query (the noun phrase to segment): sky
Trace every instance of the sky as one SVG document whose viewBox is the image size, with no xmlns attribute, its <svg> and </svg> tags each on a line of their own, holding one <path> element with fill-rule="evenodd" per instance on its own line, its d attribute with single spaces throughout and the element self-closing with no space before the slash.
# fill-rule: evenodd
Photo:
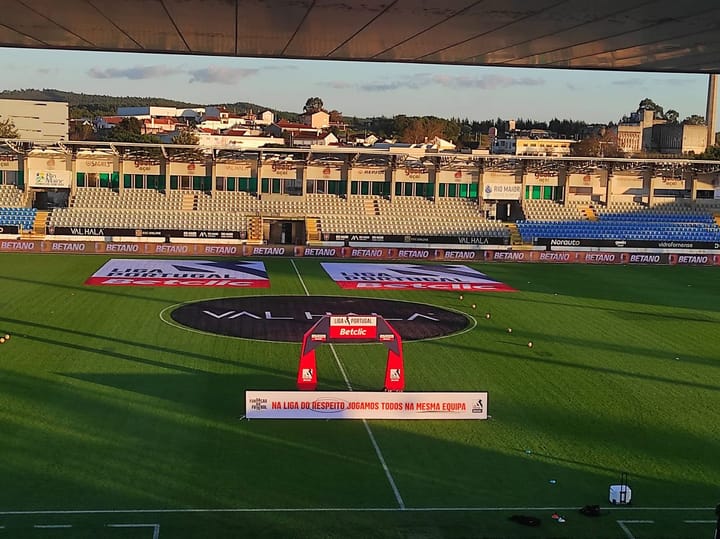
<svg viewBox="0 0 720 539">
<path fill-rule="evenodd" d="M 429 115 L 466 118 L 473 120 L 522 118 L 546 121 L 556 117 L 596 123 L 617 122 L 624 115 L 636 110 L 640 101 L 646 96 L 665 108 L 678 110 L 681 120 L 693 114 L 705 115 L 708 75 L 455 66 L 412 64 L 238 58 L 198 56 L 0 48 L 0 90 L 47 88 L 95 94 L 162 97 L 204 105 L 243 101 L 281 110 L 300 112 L 308 97 L 319 96 L 328 110 L 337 109 L 347 116 Z"/>
</svg>

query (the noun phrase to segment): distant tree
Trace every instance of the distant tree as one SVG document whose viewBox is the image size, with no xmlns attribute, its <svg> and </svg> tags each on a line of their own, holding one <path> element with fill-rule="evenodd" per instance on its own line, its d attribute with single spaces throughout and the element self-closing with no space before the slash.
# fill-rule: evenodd
<svg viewBox="0 0 720 539">
<path fill-rule="evenodd" d="M 664 113 L 664 119 L 669 123 L 673 123 L 673 124 L 678 122 L 679 113 L 675 110 L 671 109 Z"/>
<path fill-rule="evenodd" d="M 617 136 L 615 130 L 606 129 L 602 132 L 593 134 L 584 138 L 571 146 L 571 155 L 575 156 L 594 157 L 623 157 L 624 153 L 617 143 Z"/>
<path fill-rule="evenodd" d="M 706 149 L 703 153 L 696 156 L 697 159 L 708 160 L 716 160 L 720 161 L 720 146 L 714 145 L 716 146 L 711 146 Z"/>
<path fill-rule="evenodd" d="M 172 143 L 180 145 L 197 145 L 199 142 L 199 138 L 196 134 L 189 130 L 182 130 L 177 135 L 172 138 Z"/>
<path fill-rule="evenodd" d="M 342 123 L 343 121 L 343 116 L 341 112 L 337 110 L 334 109 L 329 112 L 329 121 L 332 123 Z"/>
<path fill-rule="evenodd" d="M 72 121 L 69 125 L 69 139 L 74 141 L 93 140 L 95 132 L 92 126 L 88 123 L 81 121 Z"/>
<path fill-rule="evenodd" d="M 4 120 L 0 119 L 0 139 L 10 139 L 19 138 L 19 134 L 13 121 L 10 117 Z"/>
<path fill-rule="evenodd" d="M 128 117 L 122 119 L 118 124 L 116 129 L 120 129 L 136 135 L 141 135 L 143 130 L 144 125 L 138 118 L 132 117 Z"/>
<path fill-rule="evenodd" d="M 401 138 L 402 142 L 415 143 L 429 142 L 436 137 L 443 137 L 446 128 L 445 121 L 438 118 L 428 117 L 414 118 L 402 133 Z"/>
<path fill-rule="evenodd" d="M 113 128 L 105 130 L 98 134 L 97 139 L 107 141 L 127 142 L 150 143 L 161 143 L 160 139 L 154 135 L 148 135 L 142 133 L 144 127 L 142 122 L 138 119 L 133 117 L 129 117 L 122 120 Z"/>
<path fill-rule="evenodd" d="M 307 99 L 305 104 L 303 108 L 304 113 L 308 114 L 312 114 L 319 111 L 323 110 L 324 103 L 320 97 L 311 97 Z"/>
<path fill-rule="evenodd" d="M 648 98 L 644 98 L 644 99 L 640 101 L 638 108 L 644 110 L 649 110 L 654 111 L 654 117 L 659 119 L 664 117 L 664 109 L 659 105 L 655 103 L 652 99 Z"/>
<path fill-rule="evenodd" d="M 706 124 L 705 119 L 704 117 L 696 114 L 694 114 L 684 119 L 682 123 L 688 125 L 704 125 Z"/>
</svg>

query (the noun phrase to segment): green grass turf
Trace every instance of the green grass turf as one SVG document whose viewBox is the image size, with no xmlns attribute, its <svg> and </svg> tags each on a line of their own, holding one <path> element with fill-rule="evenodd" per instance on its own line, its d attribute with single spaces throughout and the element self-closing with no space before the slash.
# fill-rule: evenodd
<svg viewBox="0 0 720 539">
<path fill-rule="evenodd" d="M 264 290 L 86 287 L 81 283 L 109 257 L 0 254 L 0 332 L 13 335 L 0 351 L 0 539 L 86 537 L 151 538 L 152 528 L 106 528 L 109 523 L 158 523 L 164 537 L 517 537 L 628 538 L 616 520 L 653 520 L 627 525 L 635 538 L 712 536 L 713 523 L 688 524 L 683 520 L 714 520 L 713 506 L 720 501 L 720 280 L 717 268 L 495 264 L 474 266 L 520 290 L 516 293 L 467 294 L 462 302 L 455 293 L 420 291 L 365 292 L 343 291 L 328 279 L 317 260 L 294 260 L 310 294 L 369 296 L 417 301 L 461 310 L 478 319 L 478 326 L 468 333 L 434 341 L 405 343 L 407 391 L 488 390 L 490 421 L 371 421 L 369 425 L 408 510 L 401 511 L 364 426 L 360 421 L 242 421 L 245 389 L 294 389 L 300 344 L 263 343 L 195 333 L 169 326 L 160 319 L 161 310 L 186 301 L 237 294 L 306 294 L 290 259 L 265 260 L 273 288 Z M 354 389 L 373 389 L 381 386 L 385 355 L 381 346 L 336 346 Z M 593 503 L 607 506 L 608 485 L 617 482 L 622 469 L 630 473 L 634 504 L 629 508 L 606 508 L 606 515 L 594 520 L 579 515 L 574 508 Z M 321 389 L 345 389 L 345 383 L 328 347 L 317 354 Z M 243 509 L 239 512 L 159 513 L 21 514 L 26 511 L 173 509 Z M 507 520 L 514 512 L 542 517 L 541 528 L 525 528 Z M 41 524 L 73 524 L 73 529 L 34 529 Z M 556 507 L 569 521 L 558 525 L 550 517 Z"/>
</svg>

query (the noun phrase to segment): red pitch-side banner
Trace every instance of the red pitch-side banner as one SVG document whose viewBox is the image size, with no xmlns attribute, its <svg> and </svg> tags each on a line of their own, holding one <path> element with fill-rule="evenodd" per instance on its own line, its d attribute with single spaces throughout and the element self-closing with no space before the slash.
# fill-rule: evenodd
<svg viewBox="0 0 720 539">
<path fill-rule="evenodd" d="M 371 289 L 465 291 L 471 292 L 498 291 L 515 291 L 510 286 L 494 280 L 474 269 L 464 265 L 442 264 L 403 264 L 360 262 L 324 262 L 320 264 L 332 279 L 343 289 Z"/>
<path fill-rule="evenodd" d="M 377 334 L 377 318 L 373 316 L 330 316 L 329 335 L 331 339 L 375 339 Z"/>
<path fill-rule="evenodd" d="M 250 419 L 356 419 L 477 420 L 487 419 L 488 392 L 402 392 L 304 391 L 246 391 L 246 417 Z"/>
<path fill-rule="evenodd" d="M 180 260 L 130 259 L 111 259 L 85 281 L 86 285 L 123 286 L 201 287 L 250 288 L 266 288 L 271 285 L 263 263 L 258 261 L 226 261 Z"/>
</svg>

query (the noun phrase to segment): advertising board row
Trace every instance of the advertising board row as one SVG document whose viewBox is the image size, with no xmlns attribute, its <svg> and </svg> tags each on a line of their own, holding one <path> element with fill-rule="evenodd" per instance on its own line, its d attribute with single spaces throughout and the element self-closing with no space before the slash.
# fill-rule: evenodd
<svg viewBox="0 0 720 539">
<path fill-rule="evenodd" d="M 543 245 L 547 247 L 551 250 L 563 250 L 567 248 L 595 248 L 666 249 L 670 250 L 674 249 L 713 250 L 720 250 L 720 242 L 686 241 L 662 240 L 622 240 L 600 239 L 553 238 L 539 238 L 533 242 L 537 245 Z"/>
<path fill-rule="evenodd" d="M 323 241 L 342 241 L 358 243 L 368 242 L 369 243 L 401 243 L 424 244 L 447 244 L 470 245 L 510 245 L 510 237 L 488 236 L 434 236 L 426 235 L 422 236 L 416 235 L 362 234 L 342 233 L 344 234 L 332 233 L 323 233 Z"/>
<path fill-rule="evenodd" d="M 405 419 L 420 420 L 482 420 L 488 418 L 487 409 L 488 392 L 375 392 L 335 391 L 246 391 L 246 418 L 251 419 Z"/>
<path fill-rule="evenodd" d="M 681 252 L 667 253 L 640 253 L 629 251 L 600 252 L 596 251 L 506 251 L 482 250 L 363 247 L 314 247 L 279 245 L 218 244 L 196 243 L 107 242 L 31 240 L 0 240 L 0 252 L 63 253 L 192 256 L 233 257 L 295 257 L 378 260 L 412 260 L 441 261 L 577 263 L 590 264 L 623 264 L 720 265 L 720 254 L 686 254 Z"/>
<path fill-rule="evenodd" d="M 49 227 L 48 231 L 50 235 L 67 236 L 86 236 L 109 237 L 131 237 L 162 238 L 169 237 L 173 238 L 206 239 L 233 239 L 240 240 L 247 239 L 247 231 L 193 230 L 161 229 L 144 229 L 112 228 L 98 227 L 94 228 L 84 227 Z"/>
</svg>

